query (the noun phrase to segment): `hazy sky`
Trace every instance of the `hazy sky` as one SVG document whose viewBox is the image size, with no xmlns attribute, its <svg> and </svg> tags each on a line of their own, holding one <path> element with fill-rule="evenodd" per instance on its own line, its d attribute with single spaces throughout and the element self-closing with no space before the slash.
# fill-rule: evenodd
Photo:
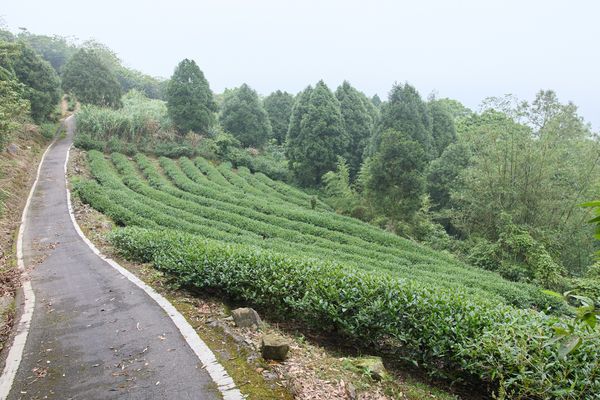
<svg viewBox="0 0 600 400">
<path fill-rule="evenodd" d="M 345 79 L 369 95 L 377 93 L 384 98 L 394 82 L 410 82 L 425 97 L 434 90 L 439 97 L 456 98 L 475 110 L 484 97 L 511 93 L 529 101 L 539 89 L 554 89 L 562 101 L 573 101 L 597 132 L 600 127 L 600 50 L 600 2 L 595 0 L 545 0 L 383 1 L 378 0 L 356 1 L 217 0 L 213 1 L 112 1 L 49 1 L 5 0 L 0 8 L 0 15 L 12 31 L 24 26 L 34 33 L 74 36 L 82 40 L 93 38 L 113 48 L 127 65 L 152 75 L 168 77 L 182 58 L 194 58 L 216 92 L 245 82 L 263 94 L 279 89 L 296 92 L 322 78 L 333 89 Z"/>
</svg>

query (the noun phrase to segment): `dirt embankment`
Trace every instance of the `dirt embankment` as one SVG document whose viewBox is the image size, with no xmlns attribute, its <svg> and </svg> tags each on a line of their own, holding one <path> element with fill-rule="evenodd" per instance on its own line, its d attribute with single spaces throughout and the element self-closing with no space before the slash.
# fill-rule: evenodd
<svg viewBox="0 0 600 400">
<path fill-rule="evenodd" d="M 2 308 L 0 312 L 0 349 L 4 348 L 4 342 L 10 331 L 14 314 L 14 308 L 13 301 L 16 290 L 20 284 L 20 276 L 17 267 L 15 243 L 23 209 L 32 184 L 35 178 L 37 167 L 44 151 L 50 140 L 43 137 L 38 126 L 30 124 L 24 124 L 13 136 L 7 144 L 0 149 L 0 304 Z"/>
</svg>

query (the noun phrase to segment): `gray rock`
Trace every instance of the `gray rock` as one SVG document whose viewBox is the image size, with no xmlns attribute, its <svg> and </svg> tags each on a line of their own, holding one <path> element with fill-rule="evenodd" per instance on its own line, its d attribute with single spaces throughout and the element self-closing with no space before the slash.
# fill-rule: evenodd
<svg viewBox="0 0 600 400">
<path fill-rule="evenodd" d="M 278 336 L 274 335 L 266 335 L 262 337 L 261 353 L 264 359 L 274 360 L 281 361 L 285 360 L 289 351 L 289 345 L 286 340 Z"/>
<path fill-rule="evenodd" d="M 363 370 L 371 376 L 375 380 L 379 381 L 385 379 L 387 376 L 387 372 L 380 357 L 365 357 L 353 361 L 353 364 L 358 368 Z"/>
<path fill-rule="evenodd" d="M 252 327 L 254 326 L 259 327 L 261 323 L 261 320 L 258 314 L 254 309 L 250 308 L 239 308 L 232 311 L 233 319 L 237 327 Z"/>
<path fill-rule="evenodd" d="M 16 144 L 12 143 L 7 146 L 7 152 L 13 155 L 16 155 L 20 149 L 19 148 Z"/>
</svg>

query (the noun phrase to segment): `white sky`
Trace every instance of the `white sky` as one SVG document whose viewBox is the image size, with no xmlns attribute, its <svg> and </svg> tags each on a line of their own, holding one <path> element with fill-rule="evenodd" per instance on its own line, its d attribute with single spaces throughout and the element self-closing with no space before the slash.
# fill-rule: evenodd
<svg viewBox="0 0 600 400">
<path fill-rule="evenodd" d="M 555 90 L 562 101 L 573 101 L 597 132 L 600 127 L 600 2 L 593 0 L 493 0 L 429 0 L 395 1 L 373 0 L 300 0 L 128 1 L 5 0 L 0 7 L 0 15 L 12 31 L 24 26 L 34 33 L 74 36 L 82 40 L 93 38 L 115 50 L 127 65 L 156 76 L 170 76 L 176 64 L 183 58 L 194 58 L 217 93 L 245 82 L 263 94 L 279 89 L 296 92 L 323 78 L 332 90 L 345 79 L 369 95 L 378 93 L 383 99 L 395 81 L 412 83 L 425 98 L 433 89 L 441 97 L 456 98 L 475 110 L 484 97 L 511 93 L 529 101 L 542 88 Z"/>
</svg>

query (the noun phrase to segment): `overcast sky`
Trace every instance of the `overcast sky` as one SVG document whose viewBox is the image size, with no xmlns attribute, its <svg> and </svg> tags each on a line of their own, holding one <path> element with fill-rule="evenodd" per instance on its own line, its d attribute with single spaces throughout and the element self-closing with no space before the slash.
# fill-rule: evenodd
<svg viewBox="0 0 600 400">
<path fill-rule="evenodd" d="M 6 0 L 0 8 L 0 14 L 11 31 L 23 26 L 33 33 L 74 36 L 82 40 L 93 38 L 113 48 L 127 65 L 152 75 L 168 77 L 182 58 L 193 58 L 204 72 L 213 90 L 218 92 L 245 82 L 264 95 L 278 88 L 295 93 L 322 78 L 333 90 L 345 79 L 369 95 L 376 93 L 384 98 L 394 82 L 410 82 L 425 97 L 434 90 L 439 97 L 454 97 L 475 110 L 483 98 L 511 93 L 523 99 L 531 100 L 539 89 L 554 89 L 562 101 L 572 101 L 579 106 L 581 113 L 597 132 L 600 127 L 600 43 L 600 2 L 595 0 L 543 0 L 385 1 L 381 0 L 289 1 L 284 0 L 146 1 L 121 0 L 87 1 L 50 1 Z"/>
</svg>

